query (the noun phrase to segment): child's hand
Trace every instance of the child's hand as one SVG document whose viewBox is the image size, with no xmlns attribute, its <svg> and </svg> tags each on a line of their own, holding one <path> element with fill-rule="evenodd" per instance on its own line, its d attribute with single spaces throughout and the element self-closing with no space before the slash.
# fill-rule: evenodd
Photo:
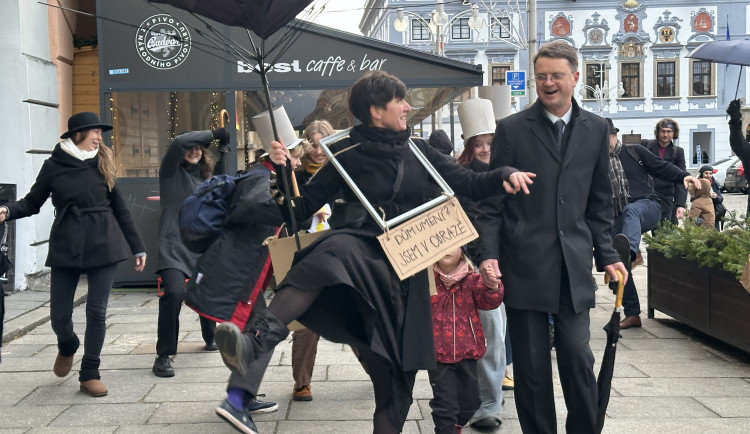
<svg viewBox="0 0 750 434">
<path fill-rule="evenodd" d="M 487 271 L 488 277 L 491 277 L 490 281 L 494 282 L 498 280 L 494 271 L 494 270 L 490 269 L 488 270 Z M 485 285 L 486 285 L 489 290 L 494 291 L 498 289 L 499 288 L 499 284 L 495 283 L 494 286 L 486 283 Z"/>
</svg>

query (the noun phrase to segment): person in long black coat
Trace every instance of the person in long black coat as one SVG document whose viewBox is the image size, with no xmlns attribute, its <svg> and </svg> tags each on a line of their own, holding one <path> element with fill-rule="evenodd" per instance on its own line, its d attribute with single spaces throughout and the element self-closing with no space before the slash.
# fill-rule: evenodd
<svg viewBox="0 0 750 434">
<path fill-rule="evenodd" d="M 403 281 L 398 278 L 375 237 L 382 232 L 366 213 L 333 165 L 327 163 L 306 185 L 300 186 L 301 199 L 295 200 L 295 210 L 300 218 L 309 217 L 340 190 L 350 207 L 348 215 L 354 217 L 336 226 L 335 219 L 348 214 L 333 209 L 330 231 L 308 247 L 297 252 L 294 263 L 266 312 L 261 313 L 242 333 L 234 324 L 224 323 L 217 327 L 216 340 L 226 365 L 235 372 L 244 373 L 248 364 L 273 348 L 287 336 L 286 325 L 295 319 L 330 340 L 351 345 L 357 350 L 361 363 L 372 379 L 375 395 L 374 433 L 395 433 L 401 430 L 412 401 L 411 394 L 417 370 L 435 367 L 427 272 L 423 271 Z M 348 137 L 330 146 L 333 152 L 342 151 L 337 158 L 376 209 L 382 209 L 388 219 L 421 205 L 434 189 L 427 173 L 407 146 L 410 133 L 405 121 L 411 108 L 404 100 L 407 88 L 399 79 L 383 71 L 370 71 L 358 80 L 351 89 L 349 101 L 350 110 L 363 124 L 353 128 Z M 455 163 L 420 139 L 415 139 L 415 144 L 436 169 L 457 192 L 477 199 L 496 193 L 504 187 L 498 172 L 475 173 Z M 282 144 L 275 142 L 269 156 L 276 164 L 285 164 L 288 152 Z"/>
<path fill-rule="evenodd" d="M 592 433 L 596 430 L 597 388 L 593 370 L 594 358 L 589 345 L 590 331 L 589 309 L 595 306 L 595 283 L 592 276 L 592 256 L 616 281 L 615 270 L 628 274 L 612 245 L 612 192 L 608 175 L 609 127 L 604 119 L 580 108 L 572 97 L 579 76 L 577 54 L 574 48 L 560 40 L 541 46 L 534 60 L 534 70 L 538 100 L 528 109 L 499 120 L 492 144 L 490 170 L 501 168 L 514 188 L 528 194 L 508 195 L 502 204 L 495 200 L 485 202 L 477 224 L 482 241 L 479 270 L 486 282 L 492 283 L 490 270 L 502 278 L 514 363 L 515 395 L 520 424 L 525 433 L 552 433 L 557 431 L 549 340 L 548 312 L 553 314 L 556 355 L 568 414 L 565 430 L 574 433 Z M 528 172 L 536 174 L 536 178 L 528 177 Z"/>
<path fill-rule="evenodd" d="M 746 169 L 745 174 L 746 179 L 750 182 L 750 168 L 750 130 L 747 135 L 743 137 L 742 126 L 742 117 L 740 107 L 740 100 L 734 100 L 729 103 L 726 113 L 730 115 L 729 126 L 729 143 L 732 150 L 740 159 Z M 748 195 L 746 213 L 750 216 L 750 195 Z"/>
<path fill-rule="evenodd" d="M 199 254 L 189 250 L 180 238 L 179 219 L 179 211 L 182 204 L 198 185 L 213 175 L 214 163 L 207 151 L 212 141 L 218 139 L 224 146 L 229 140 L 229 134 L 225 129 L 193 131 L 178 135 L 172 142 L 162 160 L 159 173 L 160 199 L 161 212 L 159 231 L 159 260 L 157 273 L 161 275 L 164 290 L 159 299 L 159 307 L 156 350 L 157 355 L 151 371 L 158 377 L 170 377 L 175 376 L 170 357 L 176 354 L 179 331 L 179 317 L 185 294 L 185 281 L 192 273 Z M 200 321 L 202 335 L 206 350 L 216 350 L 214 339 L 215 322 L 201 316 Z"/>
<path fill-rule="evenodd" d="M 88 282 L 84 352 L 79 373 L 80 390 L 92 396 L 105 396 L 109 390 L 100 380 L 99 368 L 106 327 L 105 321 L 108 297 L 118 263 L 136 255 L 136 271 L 142 271 L 146 263 L 145 247 L 125 202 L 115 184 L 115 167 L 110 149 L 102 143 L 102 132 L 112 130 L 111 126 L 102 123 L 95 113 L 83 112 L 71 116 L 68 121 L 68 130 L 60 137 L 64 140 L 56 145 L 50 158 L 44 162 L 35 182 L 28 194 L 22 199 L 0 208 L 0 222 L 35 215 L 51 195 L 56 216 L 50 232 L 48 256 L 45 265 L 51 268 L 50 305 L 51 326 L 58 340 L 58 353 L 52 370 L 58 377 L 66 377 L 71 370 L 74 356 L 79 346 L 79 339 L 74 331 L 72 317 L 74 295 L 81 274 L 87 274 Z"/>
</svg>

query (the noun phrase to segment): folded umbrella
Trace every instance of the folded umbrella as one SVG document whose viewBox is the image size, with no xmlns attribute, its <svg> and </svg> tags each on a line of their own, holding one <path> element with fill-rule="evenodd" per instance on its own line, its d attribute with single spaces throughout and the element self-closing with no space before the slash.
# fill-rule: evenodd
<svg viewBox="0 0 750 434">
<path fill-rule="evenodd" d="M 611 385 L 614 368 L 617 343 L 619 339 L 620 324 L 622 308 L 622 302 L 624 287 L 623 277 L 618 270 L 618 285 L 614 311 L 608 323 L 604 326 L 607 336 L 607 341 L 599 374 L 597 378 L 598 403 L 597 424 L 597 432 L 601 432 L 603 428 L 606 411 L 609 402 Z"/>
</svg>

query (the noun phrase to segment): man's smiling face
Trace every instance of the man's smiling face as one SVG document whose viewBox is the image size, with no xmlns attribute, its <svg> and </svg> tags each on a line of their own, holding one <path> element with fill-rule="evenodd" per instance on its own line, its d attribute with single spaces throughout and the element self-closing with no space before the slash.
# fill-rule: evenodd
<svg viewBox="0 0 750 434">
<path fill-rule="evenodd" d="M 579 71 L 572 72 L 569 62 L 563 58 L 540 57 L 535 61 L 534 69 L 537 93 L 538 97 L 546 109 L 560 118 L 566 113 L 570 106 L 573 92 L 579 78 Z"/>
</svg>

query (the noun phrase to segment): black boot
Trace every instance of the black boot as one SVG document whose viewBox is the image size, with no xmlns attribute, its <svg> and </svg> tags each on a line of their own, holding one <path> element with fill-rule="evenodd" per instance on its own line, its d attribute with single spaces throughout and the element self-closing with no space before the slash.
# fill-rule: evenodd
<svg viewBox="0 0 750 434">
<path fill-rule="evenodd" d="M 257 359 L 260 355 L 273 350 L 278 343 L 285 339 L 289 332 L 287 326 L 268 311 L 258 312 L 257 318 L 253 319 L 251 327 L 244 333 L 234 324 L 230 322 L 225 322 L 217 326 L 215 333 L 215 340 L 225 365 L 231 370 L 241 376 L 247 375 L 247 366 Z"/>
</svg>

